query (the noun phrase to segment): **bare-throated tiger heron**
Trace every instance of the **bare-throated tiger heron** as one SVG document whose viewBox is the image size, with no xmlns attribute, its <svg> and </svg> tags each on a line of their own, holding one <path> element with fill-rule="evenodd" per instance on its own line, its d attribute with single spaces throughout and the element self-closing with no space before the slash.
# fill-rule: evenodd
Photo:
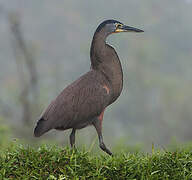
<svg viewBox="0 0 192 180">
<path fill-rule="evenodd" d="M 35 128 L 34 134 L 37 138 L 52 129 L 63 130 L 72 129 L 70 136 L 70 143 L 73 148 L 75 141 L 75 133 L 77 129 L 83 128 L 89 125 L 93 125 L 96 130 L 98 135 L 100 148 L 104 151 L 110 155 L 112 155 L 111 151 L 108 149 L 104 143 L 102 133 L 102 125 L 103 115 L 106 107 L 113 103 L 120 95 L 122 90 L 123 84 L 123 74 L 121 64 L 118 56 L 114 48 L 107 44 L 106 41 L 107 36 L 113 33 L 126 32 L 142 32 L 144 31 L 133 27 L 127 26 L 118 21 L 114 20 L 106 20 L 99 25 L 94 34 L 92 42 L 90 51 L 91 67 L 90 71 L 85 74 L 64 89 L 51 103 L 44 112 L 39 119 Z"/>
</svg>

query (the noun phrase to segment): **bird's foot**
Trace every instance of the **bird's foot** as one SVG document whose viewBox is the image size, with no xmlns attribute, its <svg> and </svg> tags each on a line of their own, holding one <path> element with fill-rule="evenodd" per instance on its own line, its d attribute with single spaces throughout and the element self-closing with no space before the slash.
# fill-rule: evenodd
<svg viewBox="0 0 192 180">
<path fill-rule="evenodd" d="M 111 151 L 106 147 L 104 143 L 100 143 L 100 148 L 104 151 L 111 156 L 113 155 Z"/>
</svg>

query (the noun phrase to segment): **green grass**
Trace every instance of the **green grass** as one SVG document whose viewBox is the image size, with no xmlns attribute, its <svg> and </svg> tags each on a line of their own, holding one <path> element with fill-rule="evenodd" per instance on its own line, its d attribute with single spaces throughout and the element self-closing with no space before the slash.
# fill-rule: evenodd
<svg viewBox="0 0 192 180">
<path fill-rule="evenodd" d="M 151 154 L 146 154 L 138 152 L 136 153 L 118 153 L 111 157 L 107 155 L 94 155 L 82 150 L 71 150 L 68 148 L 63 149 L 59 147 L 53 146 L 50 147 L 44 146 L 38 148 L 27 147 L 23 145 L 12 145 L 3 152 L 0 156 L 0 179 L 50 179 L 96 179 L 120 179 L 120 180 L 124 179 L 133 180 L 133 179 L 144 180 L 156 179 L 160 180 L 169 179 L 173 180 L 175 179 L 182 180 L 186 179 L 188 180 L 192 179 L 192 152 L 189 147 L 187 150 L 187 148 L 173 152 L 154 152 Z"/>
</svg>

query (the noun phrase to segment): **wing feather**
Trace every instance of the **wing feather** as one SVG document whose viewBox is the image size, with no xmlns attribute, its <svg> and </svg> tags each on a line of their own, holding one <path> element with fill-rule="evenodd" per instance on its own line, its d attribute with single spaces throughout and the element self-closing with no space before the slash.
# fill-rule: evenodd
<svg viewBox="0 0 192 180">
<path fill-rule="evenodd" d="M 87 73 L 79 79 L 63 90 L 59 96 L 51 103 L 45 111 L 42 116 L 44 120 L 47 120 L 48 127 L 55 128 L 66 129 L 81 125 L 81 124 L 85 124 L 94 117 L 99 115 L 105 107 L 109 104 L 110 100 L 110 96 L 104 87 L 105 82 L 103 76 L 99 76 L 93 73 Z"/>
</svg>

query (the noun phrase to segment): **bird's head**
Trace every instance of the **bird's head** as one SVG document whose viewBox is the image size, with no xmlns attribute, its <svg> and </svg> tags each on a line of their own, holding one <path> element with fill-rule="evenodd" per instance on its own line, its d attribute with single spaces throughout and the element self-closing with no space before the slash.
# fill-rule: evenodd
<svg viewBox="0 0 192 180">
<path fill-rule="evenodd" d="M 115 20 L 106 20 L 100 24 L 97 29 L 96 32 L 102 32 L 106 34 L 107 35 L 108 35 L 112 33 L 127 32 L 144 32 L 144 31 L 133 27 L 127 26 L 120 22 Z"/>
</svg>

